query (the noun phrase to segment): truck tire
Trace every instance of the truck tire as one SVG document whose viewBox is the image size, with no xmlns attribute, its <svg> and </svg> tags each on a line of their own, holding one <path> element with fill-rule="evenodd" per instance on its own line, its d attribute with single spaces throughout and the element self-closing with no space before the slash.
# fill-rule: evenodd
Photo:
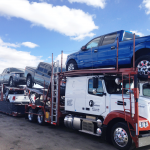
<svg viewBox="0 0 150 150">
<path fill-rule="evenodd" d="M 36 120 L 36 115 L 32 114 L 37 112 L 35 112 L 35 109 L 34 111 L 31 107 L 28 112 L 28 120 L 31 122 L 35 122 Z M 30 115 L 30 113 L 31 113 L 31 114 Z"/>
<path fill-rule="evenodd" d="M 45 122 L 44 121 L 44 114 L 42 110 L 40 109 L 37 114 L 38 114 L 37 117 L 38 124 L 43 125 L 44 125 Z M 41 116 L 42 114 L 43 116 Z"/>
<path fill-rule="evenodd" d="M 132 144 L 132 139 L 129 132 L 127 124 L 122 122 L 120 122 L 116 124 L 112 127 L 111 134 L 111 139 L 113 144 L 117 149 L 122 150 L 126 150 L 130 149 L 130 148 Z"/>
<path fill-rule="evenodd" d="M 13 77 L 10 77 L 9 82 L 9 86 L 11 87 L 15 87 L 16 85 L 14 81 L 13 82 Z"/>
<path fill-rule="evenodd" d="M 68 71 L 77 70 L 78 68 L 77 64 L 74 60 L 70 60 L 67 64 L 66 67 L 66 71 Z"/>
<path fill-rule="evenodd" d="M 138 73 L 141 75 L 146 75 L 150 74 L 150 55 L 145 55 L 140 57 L 135 61 L 135 65 L 138 69 Z"/>
<path fill-rule="evenodd" d="M 27 79 L 26 84 L 28 88 L 32 88 L 33 84 L 32 81 L 32 77 L 31 76 L 27 76 Z"/>
</svg>

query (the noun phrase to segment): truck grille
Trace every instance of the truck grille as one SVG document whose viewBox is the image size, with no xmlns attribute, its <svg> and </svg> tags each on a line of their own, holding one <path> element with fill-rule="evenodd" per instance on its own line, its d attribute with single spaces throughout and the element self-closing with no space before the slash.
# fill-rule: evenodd
<svg viewBox="0 0 150 150">
<path fill-rule="evenodd" d="M 94 126 L 92 122 L 88 121 L 83 121 L 82 124 L 82 130 L 85 130 L 90 132 L 94 132 Z"/>
<path fill-rule="evenodd" d="M 21 72 L 20 77 L 24 77 L 24 73 L 22 73 Z"/>
</svg>

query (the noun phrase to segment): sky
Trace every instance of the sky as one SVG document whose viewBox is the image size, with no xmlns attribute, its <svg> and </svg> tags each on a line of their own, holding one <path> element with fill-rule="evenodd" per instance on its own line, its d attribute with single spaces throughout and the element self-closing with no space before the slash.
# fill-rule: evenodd
<svg viewBox="0 0 150 150">
<path fill-rule="evenodd" d="M 82 46 L 89 42 L 89 41 L 95 37 L 105 34 L 120 30 L 125 30 L 134 32 L 141 36 L 145 36 L 150 35 L 150 0 L 82 0 L 0 0 L 0 69 L 0 74 L 5 68 L 10 67 L 24 68 L 27 66 L 31 66 L 36 67 L 40 61 L 51 63 L 52 59 L 52 52 L 54 56 L 54 60 L 60 59 L 60 56 L 62 49 L 64 54 L 63 58 L 63 64 L 64 66 L 67 55 L 75 52 L 80 50 Z"/>
</svg>

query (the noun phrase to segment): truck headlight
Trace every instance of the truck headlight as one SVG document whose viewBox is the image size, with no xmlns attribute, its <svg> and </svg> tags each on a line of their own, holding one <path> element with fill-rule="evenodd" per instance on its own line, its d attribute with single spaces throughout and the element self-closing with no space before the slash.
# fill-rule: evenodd
<svg viewBox="0 0 150 150">
<path fill-rule="evenodd" d="M 145 122 L 139 122 L 139 127 L 142 128 L 144 127 L 145 128 L 149 127 L 148 126 L 148 122 L 147 121 Z"/>
</svg>

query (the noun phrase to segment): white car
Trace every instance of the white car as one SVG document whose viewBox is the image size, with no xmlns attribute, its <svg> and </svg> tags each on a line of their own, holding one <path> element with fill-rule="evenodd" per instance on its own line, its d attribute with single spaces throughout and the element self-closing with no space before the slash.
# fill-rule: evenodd
<svg viewBox="0 0 150 150">
<path fill-rule="evenodd" d="M 29 96 L 28 98 L 28 94 L 27 96 L 24 89 L 14 88 L 6 88 L 6 92 L 4 94 L 4 98 L 11 103 L 24 104 L 28 104 L 30 101 Z"/>
</svg>

